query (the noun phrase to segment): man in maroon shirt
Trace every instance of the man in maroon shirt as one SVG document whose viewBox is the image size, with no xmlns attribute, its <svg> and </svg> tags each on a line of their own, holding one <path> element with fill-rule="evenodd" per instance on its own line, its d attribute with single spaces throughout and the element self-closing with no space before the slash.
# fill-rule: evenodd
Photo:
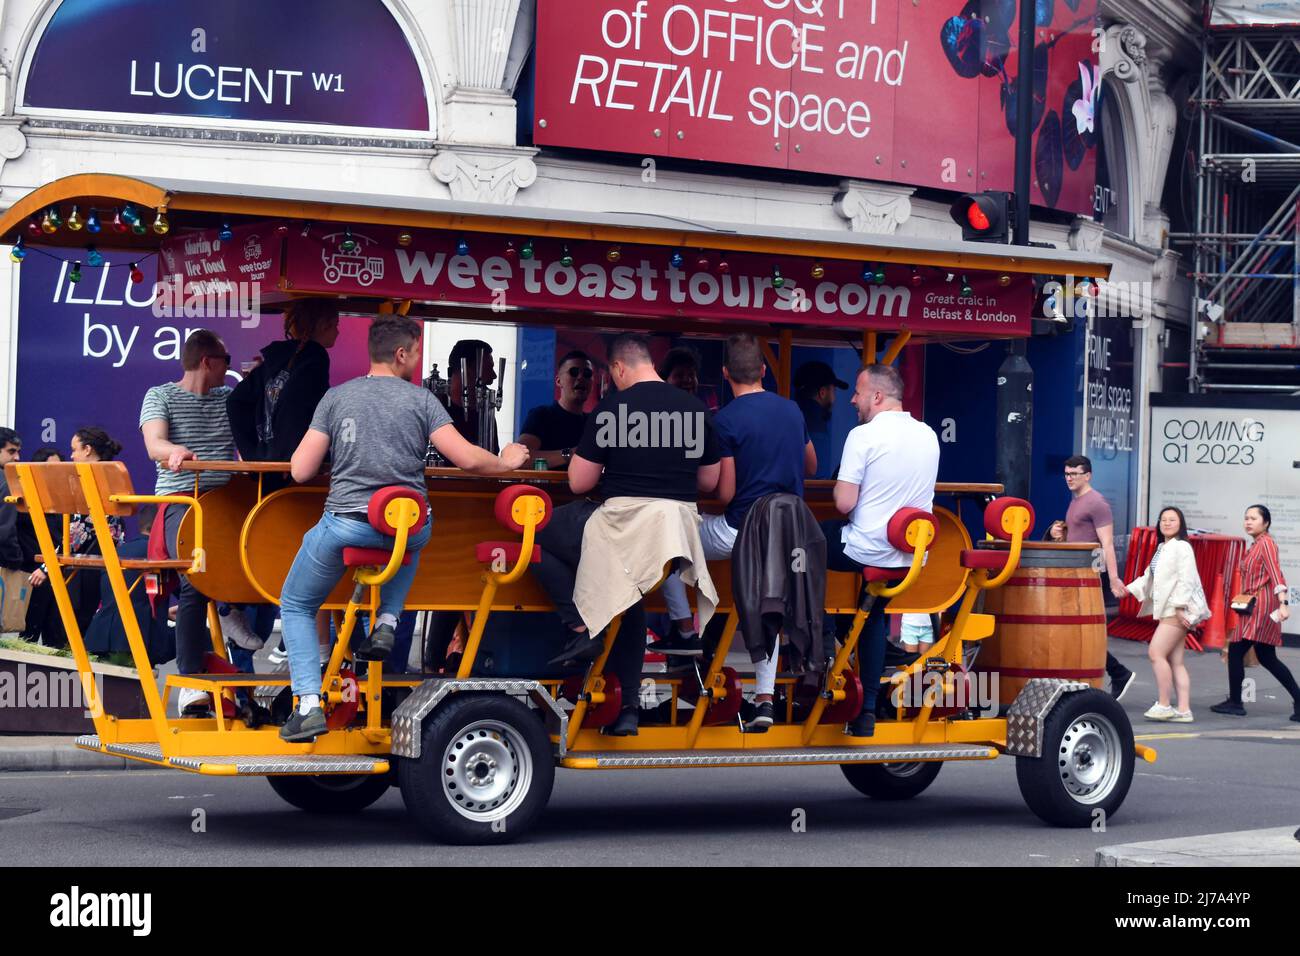
<svg viewBox="0 0 1300 956">
<path fill-rule="evenodd" d="M 1066 516 L 1066 540 L 1073 542 L 1096 542 L 1100 545 L 1106 566 L 1101 576 L 1103 589 L 1108 588 L 1117 599 L 1123 598 L 1127 593 L 1117 567 L 1114 543 L 1112 511 L 1106 499 L 1091 486 L 1092 468 L 1090 459 L 1082 455 L 1069 457 L 1065 462 L 1064 477 L 1073 497 Z M 1111 692 L 1117 700 L 1123 696 L 1135 678 L 1135 674 L 1108 652 L 1106 663 L 1106 669 L 1111 681 Z"/>
</svg>

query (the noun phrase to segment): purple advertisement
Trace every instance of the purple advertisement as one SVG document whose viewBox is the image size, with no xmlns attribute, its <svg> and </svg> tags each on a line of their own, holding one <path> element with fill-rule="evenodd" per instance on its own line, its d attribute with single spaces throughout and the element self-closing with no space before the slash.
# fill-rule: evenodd
<svg viewBox="0 0 1300 956">
<path fill-rule="evenodd" d="M 318 124 L 343 127 L 429 132 L 430 120 L 423 73 L 406 35 L 382 0 L 108 0 L 63 0 L 48 19 L 27 71 L 20 101 L 26 109 L 178 116 L 218 120 Z"/>
<path fill-rule="evenodd" d="M 280 313 L 204 317 L 204 311 L 161 302 L 156 310 L 154 282 L 133 283 L 128 253 L 102 250 L 104 265 L 92 268 L 83 264 L 81 282 L 69 282 L 70 263 L 39 248 L 31 247 L 18 272 L 19 286 L 15 427 L 23 440 L 24 459 L 41 446 L 57 447 L 67 460 L 71 437 L 79 427 L 100 426 L 124 447 L 121 457 L 128 465 L 135 488 L 151 493 L 156 471 L 146 455 L 138 424 L 141 403 L 148 387 L 181 379 L 180 347 L 191 330 L 209 327 L 222 336 L 233 359 L 227 385 L 237 385 L 243 364 L 252 360 L 263 346 L 283 336 Z M 331 381 L 335 384 L 368 371 L 365 344 L 368 322 L 361 317 L 344 317 L 340 337 L 331 353 Z M 141 271 L 152 276 L 155 262 L 140 260 Z"/>
</svg>

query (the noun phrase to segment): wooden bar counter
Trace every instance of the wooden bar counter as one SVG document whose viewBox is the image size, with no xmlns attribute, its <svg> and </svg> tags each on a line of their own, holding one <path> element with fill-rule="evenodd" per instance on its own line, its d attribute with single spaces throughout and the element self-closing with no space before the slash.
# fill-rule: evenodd
<svg viewBox="0 0 1300 956">
<path fill-rule="evenodd" d="M 306 532 L 320 519 L 329 479 L 270 490 L 266 477 L 288 475 L 288 463 L 185 462 L 184 471 L 232 473 L 228 484 L 202 494 L 207 569 L 190 579 L 210 599 L 234 603 L 278 603 L 280 589 Z M 411 610 L 469 610 L 477 606 L 483 588 L 483 566 L 474 559 L 474 548 L 479 542 L 516 540 L 492 516 L 496 495 L 511 484 L 528 483 L 547 491 L 556 507 L 574 500 L 563 471 L 515 471 L 496 476 L 475 476 L 453 468 L 426 468 L 433 536 L 423 552 L 416 579 L 406 603 Z M 972 542 L 953 511 L 936 506 L 941 527 L 921 579 L 903 599 L 891 603 L 890 612 L 941 610 L 956 601 L 967 578 L 956 557 Z M 529 574 L 500 590 L 493 609 L 543 611 L 551 607 L 543 591 Z M 831 572 L 827 576 L 827 610 L 849 613 L 857 607 L 859 583 L 855 575 Z M 832 500 L 833 481 L 807 481 L 804 496 L 819 521 L 837 517 Z M 1001 492 L 1000 484 L 938 484 L 935 495 L 986 499 Z M 731 607 L 730 561 L 710 562 L 710 570 L 724 611 Z M 351 575 L 345 575 L 326 606 L 342 608 L 351 589 Z M 181 529 L 181 555 L 193 548 L 193 518 L 187 518 Z M 706 499 L 699 507 L 703 513 L 720 513 L 722 504 Z M 664 609 L 658 592 L 647 600 L 650 611 Z"/>
</svg>

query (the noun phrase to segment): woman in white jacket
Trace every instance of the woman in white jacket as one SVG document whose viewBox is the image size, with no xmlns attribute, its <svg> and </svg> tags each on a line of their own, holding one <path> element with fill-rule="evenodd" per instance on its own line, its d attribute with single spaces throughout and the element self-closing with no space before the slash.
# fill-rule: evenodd
<svg viewBox="0 0 1300 956">
<path fill-rule="evenodd" d="M 1183 659 L 1187 631 L 1210 617 L 1191 545 L 1188 540 L 1184 515 L 1178 508 L 1167 507 L 1160 513 L 1158 528 L 1161 540 L 1145 573 L 1127 586 L 1128 591 L 1142 603 L 1140 614 L 1150 613 L 1158 623 L 1148 649 L 1158 689 L 1158 701 L 1143 715 L 1149 719 L 1192 723 L 1193 717 L 1190 708 L 1190 680 Z M 1178 708 L 1170 706 L 1171 692 L 1176 692 Z"/>
</svg>

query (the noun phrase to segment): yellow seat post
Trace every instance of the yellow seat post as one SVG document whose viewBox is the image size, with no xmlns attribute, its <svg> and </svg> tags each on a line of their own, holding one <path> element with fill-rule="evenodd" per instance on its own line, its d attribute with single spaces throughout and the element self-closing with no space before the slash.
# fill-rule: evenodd
<svg viewBox="0 0 1300 956">
<path fill-rule="evenodd" d="M 339 628 L 322 683 L 321 695 L 324 702 L 330 702 L 331 692 L 336 696 L 345 691 L 332 689 L 337 684 L 343 661 L 347 653 L 359 610 L 362 605 L 363 588 L 369 588 L 367 606 L 372 630 L 376 625 L 380 588 L 392 578 L 400 568 L 405 555 L 410 530 L 418 520 L 420 512 L 417 504 L 409 498 L 402 497 L 390 501 L 385 510 L 385 518 L 396 531 L 393 547 L 386 565 L 382 568 L 358 567 L 354 574 L 355 585 L 344 615 L 343 626 Z M 382 685 L 382 662 L 370 661 L 367 673 L 367 693 L 374 706 L 367 710 L 367 729 L 377 729 L 379 725 L 379 702 Z"/>
<path fill-rule="evenodd" d="M 833 686 L 842 676 L 851 656 L 857 648 L 859 638 L 869 612 L 860 607 L 855 614 L 851 628 L 828 670 L 826 680 L 826 690 L 819 694 L 802 728 L 802 745 L 807 746 L 815 733 L 827 706 L 831 702 L 827 694 L 833 695 L 838 691 Z M 842 695 L 843 691 L 839 688 L 838 693 Z"/>
<path fill-rule="evenodd" d="M 589 698 L 596 693 L 602 693 L 605 685 L 603 673 L 606 662 L 616 640 L 619 629 L 622 623 L 622 615 L 618 615 L 608 626 L 604 645 L 600 654 L 591 666 L 584 681 L 582 691 L 569 718 L 566 746 L 569 750 L 574 746 L 583 721 L 589 708 Z"/>
<path fill-rule="evenodd" d="M 484 588 L 479 601 L 456 675 L 456 679 L 463 680 L 471 676 L 495 596 L 500 587 L 516 582 L 528 568 L 535 545 L 537 526 L 545 516 L 545 502 L 539 495 L 519 495 L 511 508 L 524 528 L 519 557 L 513 568 L 504 573 L 493 570 L 487 571 L 483 577 Z"/>
<path fill-rule="evenodd" d="M 686 749 L 690 749 L 694 747 L 711 702 L 715 699 L 723 699 L 727 693 L 721 673 L 738 625 L 739 615 L 733 611 L 730 615 L 703 682 L 699 698 L 687 729 Z"/>
</svg>

